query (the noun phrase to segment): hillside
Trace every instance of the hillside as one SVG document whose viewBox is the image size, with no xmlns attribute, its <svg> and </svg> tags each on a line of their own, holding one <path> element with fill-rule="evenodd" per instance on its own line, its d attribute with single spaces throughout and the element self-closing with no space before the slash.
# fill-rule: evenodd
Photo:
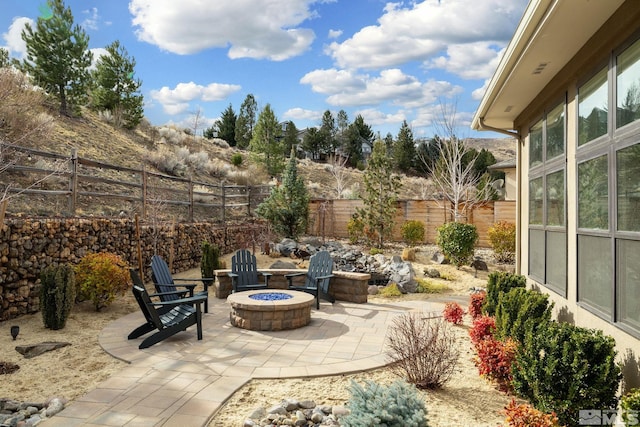
<svg viewBox="0 0 640 427">
<path fill-rule="evenodd" d="M 148 170 L 158 170 L 163 173 L 192 176 L 195 181 L 257 185 L 269 182 L 269 177 L 249 160 L 248 153 L 228 146 L 221 140 L 208 140 L 201 137 L 195 138 L 182 130 L 167 127 L 157 128 L 145 123 L 133 131 L 113 127 L 108 121 L 89 110 L 85 110 L 81 118 L 72 118 L 46 113 L 48 124 L 45 134 L 35 132 L 21 139 L 20 144 L 45 151 L 69 155 L 74 148 L 81 157 L 121 166 L 139 168 L 144 164 Z M 299 164 L 299 174 L 305 180 L 312 198 L 336 198 L 336 180 L 329 170 L 328 165 L 302 160 Z M 474 139 L 469 142 L 476 149 L 486 148 L 492 152 L 498 161 L 515 157 L 515 141 L 508 139 Z M 400 199 L 413 199 L 428 198 L 431 192 L 426 178 L 404 177 Z M 348 168 L 345 172 L 345 194 L 355 197 L 361 189 L 363 172 Z M 231 157 L 238 152 L 243 155 L 243 163 L 238 167 L 231 165 Z"/>
</svg>

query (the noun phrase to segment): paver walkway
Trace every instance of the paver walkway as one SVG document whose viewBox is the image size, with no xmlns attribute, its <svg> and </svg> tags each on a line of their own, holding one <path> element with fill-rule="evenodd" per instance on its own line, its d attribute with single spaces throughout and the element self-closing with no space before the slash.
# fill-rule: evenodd
<svg viewBox="0 0 640 427">
<path fill-rule="evenodd" d="M 57 415 L 41 424 L 46 427 L 63 426 L 174 426 L 189 427 L 206 426 L 217 409 L 237 390 L 252 378 L 277 378 L 323 376 L 365 371 L 385 365 L 384 345 L 387 329 L 398 314 L 413 310 L 441 312 L 443 305 L 437 302 L 415 301 L 359 304 L 340 302 L 333 304 L 322 302 L 320 310 L 312 310 L 312 323 L 302 328 L 288 331 L 266 332 L 244 330 L 231 326 L 229 319 L 229 308 L 226 301 L 210 297 L 210 312 L 203 317 L 203 340 L 197 341 L 195 326 L 145 350 L 137 349 L 141 339 L 127 341 L 127 334 L 144 321 L 141 313 L 132 313 L 108 325 L 100 334 L 99 342 L 108 353 L 131 364 L 85 395 L 75 400 Z"/>
</svg>

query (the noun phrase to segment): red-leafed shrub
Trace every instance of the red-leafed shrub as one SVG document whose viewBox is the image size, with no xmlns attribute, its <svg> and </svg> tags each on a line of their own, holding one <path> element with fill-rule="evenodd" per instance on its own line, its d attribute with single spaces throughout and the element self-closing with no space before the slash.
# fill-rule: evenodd
<svg viewBox="0 0 640 427">
<path fill-rule="evenodd" d="M 480 292 L 476 292 L 470 295 L 470 303 L 469 307 L 468 312 L 472 319 L 476 319 L 477 317 L 481 316 L 482 312 L 482 306 L 486 298 L 486 292 L 482 291 Z"/>
<path fill-rule="evenodd" d="M 491 338 L 485 338 L 476 343 L 476 357 L 475 362 L 480 374 L 491 380 L 496 382 L 501 390 L 508 391 L 511 389 L 511 382 L 512 378 L 511 369 L 517 348 L 517 343 L 513 340 L 509 338 L 504 342 Z"/>
<path fill-rule="evenodd" d="M 506 416 L 507 427 L 560 427 L 558 418 L 554 412 L 547 414 L 542 412 L 528 404 L 517 404 L 513 398 L 510 403 L 505 408 L 504 413 Z"/>
<path fill-rule="evenodd" d="M 446 303 L 445 308 L 443 312 L 443 316 L 445 320 L 454 324 L 458 324 L 462 323 L 462 320 L 465 313 L 464 309 L 457 303 L 453 302 L 448 302 L 450 303 Z"/>
<path fill-rule="evenodd" d="M 490 316 L 481 316 L 474 319 L 472 327 L 469 331 L 470 338 L 473 344 L 475 345 L 482 340 L 486 338 L 493 338 L 495 331 L 495 319 Z"/>
</svg>

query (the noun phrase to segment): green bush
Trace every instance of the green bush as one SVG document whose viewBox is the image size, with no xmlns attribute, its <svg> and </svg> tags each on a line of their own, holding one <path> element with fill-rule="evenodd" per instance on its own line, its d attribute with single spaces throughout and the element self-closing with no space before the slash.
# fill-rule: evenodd
<svg viewBox="0 0 640 427">
<path fill-rule="evenodd" d="M 396 283 L 391 283 L 379 290 L 379 295 L 385 297 L 398 297 L 402 295 L 402 293 Z"/>
<path fill-rule="evenodd" d="M 515 261 L 516 241 L 516 228 L 515 224 L 505 221 L 499 221 L 488 229 L 488 237 L 496 259 L 499 262 L 511 263 Z"/>
<path fill-rule="evenodd" d="M 217 245 L 213 245 L 206 241 L 204 241 L 201 246 L 202 250 L 202 256 L 200 266 L 201 270 L 201 274 L 203 278 L 214 278 L 214 271 L 221 268 L 220 261 L 220 250 Z M 211 285 L 215 280 L 210 280 L 212 281 L 207 281 L 207 285 Z"/>
<path fill-rule="evenodd" d="M 414 246 L 419 243 L 424 241 L 425 231 L 425 227 L 423 222 L 416 220 L 409 220 L 405 221 L 401 228 L 401 233 L 403 240 L 406 244 L 410 246 Z"/>
<path fill-rule="evenodd" d="M 364 236 L 364 230 L 365 226 L 363 220 L 358 214 L 354 214 L 348 222 L 347 225 L 347 229 L 349 237 L 350 244 L 355 244 L 359 242 Z"/>
<path fill-rule="evenodd" d="M 523 344 L 519 348 L 515 362 L 512 367 L 513 384 L 515 392 L 533 404 L 538 409 L 547 413 L 555 411 L 562 425 L 578 425 L 578 410 L 587 408 L 610 409 L 616 408 L 617 401 L 616 394 L 621 377 L 620 368 L 615 361 L 616 354 L 614 338 L 603 335 L 602 331 L 578 327 L 567 323 L 545 322 L 534 328 L 532 322 L 528 322 Z"/>
<path fill-rule="evenodd" d="M 243 157 L 241 153 L 234 153 L 231 157 L 231 162 L 234 166 L 239 167 L 243 162 Z"/>
<path fill-rule="evenodd" d="M 640 388 L 637 388 L 630 391 L 622 396 L 621 401 L 620 407 L 621 407 L 622 418 L 626 425 L 630 425 L 629 426 L 638 424 L 640 421 L 639 417 L 640 413 Z"/>
<path fill-rule="evenodd" d="M 423 400 L 417 395 L 416 388 L 399 379 L 388 387 L 382 386 L 371 381 L 367 381 L 364 388 L 352 380 L 349 390 L 351 396 L 347 406 L 350 411 L 349 415 L 339 419 L 340 425 L 344 427 L 428 427 L 426 415 L 427 411 Z"/>
<path fill-rule="evenodd" d="M 453 222 L 443 224 L 443 225 L 437 228 L 437 232 L 436 243 L 440 248 L 443 254 L 454 264 L 458 267 L 468 263 L 474 252 L 474 248 L 479 238 L 475 225 Z"/>
<path fill-rule="evenodd" d="M 118 255 L 111 253 L 92 253 L 83 257 L 80 262 L 75 268 L 76 282 L 79 289 L 78 295 L 93 302 L 96 311 L 108 306 L 113 302 L 117 293 L 124 294 L 129 286 L 129 276 L 127 263 L 121 259 Z"/>
<path fill-rule="evenodd" d="M 525 321 L 530 320 L 535 325 L 540 324 L 551 319 L 551 311 L 553 303 L 549 304 L 547 295 L 531 290 L 518 287 L 519 288 L 513 288 L 508 292 L 499 294 L 499 297 L 495 315 L 496 327 L 496 337 L 502 341 L 509 337 L 520 343 L 524 341 L 525 327 Z"/>
<path fill-rule="evenodd" d="M 51 265 L 42 270 L 40 274 L 41 285 L 40 290 L 40 308 L 42 315 L 45 328 L 56 330 L 64 328 L 68 317 L 75 301 L 76 289 L 75 276 L 73 268 L 67 264 L 56 266 Z"/>
<path fill-rule="evenodd" d="M 524 288 L 526 285 L 526 279 L 524 276 L 506 272 L 493 272 L 488 275 L 487 289 L 487 293 L 483 308 L 483 312 L 488 315 L 493 316 L 495 315 L 500 294 L 508 292 L 513 288 Z"/>
</svg>

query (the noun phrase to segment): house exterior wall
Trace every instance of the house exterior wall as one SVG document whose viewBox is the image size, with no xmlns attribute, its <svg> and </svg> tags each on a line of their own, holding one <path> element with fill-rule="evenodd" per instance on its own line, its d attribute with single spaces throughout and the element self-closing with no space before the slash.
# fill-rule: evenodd
<svg viewBox="0 0 640 427">
<path fill-rule="evenodd" d="M 553 79 L 516 120 L 514 127 L 522 137 L 517 157 L 518 179 L 518 207 L 520 214 L 518 220 L 519 237 L 518 272 L 528 277 L 528 285 L 548 293 L 555 305 L 554 311 L 559 320 L 566 320 L 581 326 L 600 329 L 615 339 L 620 358 L 630 366 L 636 363 L 636 372 L 625 372 L 625 388 L 640 387 L 640 375 L 637 371 L 637 364 L 640 359 L 640 331 L 630 330 L 593 312 L 578 302 L 578 198 L 577 194 L 578 180 L 577 172 L 578 110 L 578 87 L 594 71 L 608 62 L 613 52 L 626 42 L 637 38 L 640 31 L 640 6 L 632 0 L 624 3 L 612 17 L 561 71 Z M 530 162 L 529 151 L 531 139 L 529 128 L 543 117 L 544 111 L 556 105 L 566 95 L 565 183 L 566 271 L 566 295 L 562 295 L 555 290 L 540 283 L 530 274 L 531 262 L 529 231 L 529 184 Z M 640 127 L 635 127 L 636 139 L 640 142 Z"/>
</svg>

